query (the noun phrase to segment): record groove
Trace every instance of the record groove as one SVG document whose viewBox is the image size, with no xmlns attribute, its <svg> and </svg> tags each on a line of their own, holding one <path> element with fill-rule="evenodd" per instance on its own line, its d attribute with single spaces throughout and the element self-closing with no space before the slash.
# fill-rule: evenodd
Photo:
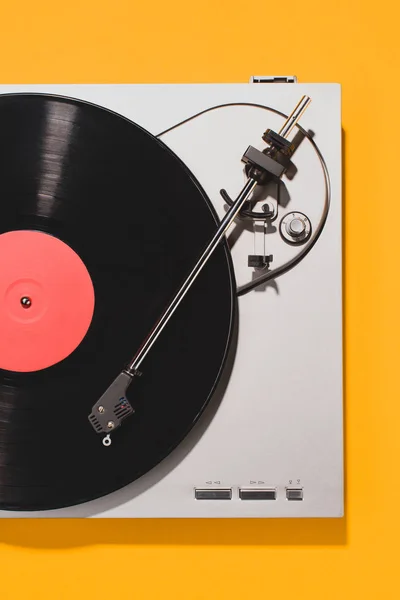
<svg viewBox="0 0 400 600">
<path fill-rule="evenodd" d="M 66 243 L 84 262 L 94 287 L 95 307 L 90 327 L 81 344 L 66 359 L 44 370 L 31 373 L 0 371 L 0 508 L 12 510 L 40 510 L 73 505 L 108 494 L 141 476 L 160 462 L 186 435 L 209 401 L 223 367 L 232 333 L 235 304 L 235 281 L 229 253 L 224 243 L 217 249 L 143 364 L 143 377 L 134 380 L 127 395 L 136 412 L 114 435 L 112 447 L 105 448 L 87 420 L 92 406 L 135 352 L 216 228 L 216 216 L 207 197 L 191 173 L 165 145 L 138 126 L 119 115 L 90 104 L 65 98 L 35 94 L 0 95 L 0 234 L 17 230 L 44 231 Z"/>
</svg>

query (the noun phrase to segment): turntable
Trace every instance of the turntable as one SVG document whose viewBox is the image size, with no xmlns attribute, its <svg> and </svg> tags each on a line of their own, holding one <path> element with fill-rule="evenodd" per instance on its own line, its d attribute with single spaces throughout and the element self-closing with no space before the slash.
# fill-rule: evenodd
<svg viewBox="0 0 400 600">
<path fill-rule="evenodd" d="M 299 84 L 294 77 L 252 77 L 249 84 L 143 85 L 0 85 L 0 174 L 0 517 L 340 517 L 343 510 L 341 206 L 341 137 L 340 86 L 336 84 Z"/>
</svg>

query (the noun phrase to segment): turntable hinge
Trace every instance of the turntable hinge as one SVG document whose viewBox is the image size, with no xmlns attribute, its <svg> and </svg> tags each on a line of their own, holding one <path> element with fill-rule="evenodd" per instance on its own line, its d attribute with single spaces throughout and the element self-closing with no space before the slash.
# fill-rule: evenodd
<svg viewBox="0 0 400 600">
<path fill-rule="evenodd" d="M 297 83 L 297 76 L 251 76 L 249 82 L 250 83 Z"/>
</svg>

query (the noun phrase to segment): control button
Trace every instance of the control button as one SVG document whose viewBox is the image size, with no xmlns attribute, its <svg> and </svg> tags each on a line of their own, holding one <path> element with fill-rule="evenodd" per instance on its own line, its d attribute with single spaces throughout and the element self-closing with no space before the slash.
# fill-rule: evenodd
<svg viewBox="0 0 400 600">
<path fill-rule="evenodd" d="M 252 489 L 252 488 L 245 489 L 240 487 L 239 492 L 239 498 L 242 500 L 276 500 L 276 489 L 272 488 L 268 489 L 264 488 L 263 489 L 257 488 Z"/>
<path fill-rule="evenodd" d="M 286 491 L 286 496 L 287 500 L 294 501 L 302 501 L 303 499 L 303 489 L 301 488 L 287 488 Z"/>
<path fill-rule="evenodd" d="M 292 212 L 285 215 L 282 219 L 280 225 L 280 233 L 284 240 L 292 244 L 300 244 L 306 242 L 309 238 L 311 234 L 311 223 L 307 216 L 299 212 Z"/>
<path fill-rule="evenodd" d="M 304 234 L 306 228 L 303 220 L 299 218 L 295 218 L 293 219 L 287 223 L 286 228 L 288 233 L 294 237 L 298 237 Z"/>
<path fill-rule="evenodd" d="M 232 488 L 207 489 L 203 489 L 195 488 L 195 499 L 200 500 L 231 500 L 232 496 Z"/>
</svg>

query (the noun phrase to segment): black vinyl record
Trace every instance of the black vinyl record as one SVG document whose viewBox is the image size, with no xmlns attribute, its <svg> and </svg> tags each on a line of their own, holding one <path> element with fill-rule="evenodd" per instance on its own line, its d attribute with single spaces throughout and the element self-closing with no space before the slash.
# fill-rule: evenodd
<svg viewBox="0 0 400 600">
<path fill-rule="evenodd" d="M 113 435 L 113 444 L 107 448 L 88 422 L 90 409 L 131 358 L 179 286 L 217 226 L 217 216 L 200 185 L 184 165 L 161 141 L 120 115 L 91 104 L 66 98 L 36 94 L 0 95 L 0 233 L 24 230 L 42 231 L 66 243 L 83 260 L 93 284 L 95 297 L 93 318 L 84 339 L 70 355 L 50 367 L 30 373 L 0 369 L 0 510 L 45 510 L 78 504 L 107 494 L 122 487 L 149 471 L 171 452 L 189 432 L 210 399 L 221 374 L 232 335 L 235 306 L 235 284 L 230 255 L 225 243 L 218 247 L 142 365 L 143 377 L 135 378 L 127 393 L 135 411 Z"/>
</svg>

